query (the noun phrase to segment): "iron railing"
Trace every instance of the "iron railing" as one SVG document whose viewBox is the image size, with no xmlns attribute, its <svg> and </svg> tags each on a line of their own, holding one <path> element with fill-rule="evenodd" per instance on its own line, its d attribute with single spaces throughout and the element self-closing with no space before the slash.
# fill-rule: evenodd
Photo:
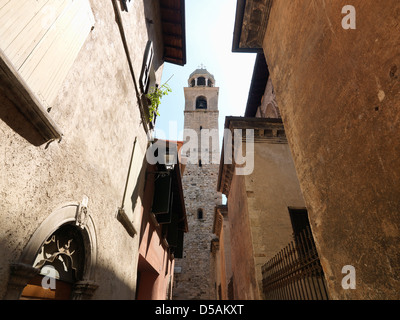
<svg viewBox="0 0 400 320">
<path fill-rule="evenodd" d="M 329 300 L 323 271 L 312 235 L 310 229 L 306 228 L 291 242 L 262 267 L 264 298 L 268 300 Z"/>
</svg>

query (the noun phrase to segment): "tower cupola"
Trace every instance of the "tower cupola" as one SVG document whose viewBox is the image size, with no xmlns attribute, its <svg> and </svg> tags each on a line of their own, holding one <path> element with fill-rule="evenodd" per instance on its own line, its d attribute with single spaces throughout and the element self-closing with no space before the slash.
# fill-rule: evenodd
<svg viewBox="0 0 400 320">
<path fill-rule="evenodd" d="M 192 73 L 189 78 L 188 83 L 189 87 L 214 87 L 215 85 L 215 80 L 213 75 L 207 71 L 203 65 L 202 65 Z"/>
</svg>

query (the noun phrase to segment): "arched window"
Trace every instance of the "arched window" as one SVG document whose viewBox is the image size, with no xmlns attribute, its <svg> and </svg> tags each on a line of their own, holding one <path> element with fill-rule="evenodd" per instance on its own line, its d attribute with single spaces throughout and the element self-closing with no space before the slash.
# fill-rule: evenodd
<svg viewBox="0 0 400 320">
<path fill-rule="evenodd" d="M 197 81 L 197 85 L 200 86 L 205 86 L 206 82 L 204 77 L 199 77 Z"/>
<path fill-rule="evenodd" d="M 196 99 L 196 109 L 207 109 L 207 99 L 203 96 L 201 96 Z"/>
<path fill-rule="evenodd" d="M 85 251 L 84 240 L 80 231 L 74 224 L 65 224 L 53 233 L 44 243 L 39 251 L 33 266 L 40 270 L 40 274 L 28 283 L 21 295 L 22 299 L 70 299 L 73 291 L 73 285 L 82 279 L 85 259 Z M 47 288 L 42 288 L 44 283 Z"/>
<path fill-rule="evenodd" d="M 64 205 L 51 213 L 40 225 L 26 245 L 18 261 L 12 264 L 6 296 L 9 300 L 26 299 L 72 299 L 76 300 L 89 299 L 93 296 L 98 286 L 93 279 L 97 258 L 97 243 L 94 224 L 83 200 L 81 204 L 73 203 Z"/>
<path fill-rule="evenodd" d="M 204 217 L 203 213 L 203 209 L 199 208 L 197 211 L 197 218 L 198 220 L 202 220 Z"/>
</svg>

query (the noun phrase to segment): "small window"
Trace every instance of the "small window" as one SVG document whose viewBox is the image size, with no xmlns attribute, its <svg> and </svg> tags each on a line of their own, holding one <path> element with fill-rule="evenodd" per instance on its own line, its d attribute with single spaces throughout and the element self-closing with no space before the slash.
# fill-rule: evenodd
<svg viewBox="0 0 400 320">
<path fill-rule="evenodd" d="M 152 73 L 152 65 L 154 57 L 154 53 L 153 42 L 149 40 L 147 43 L 145 51 L 144 56 L 141 74 L 140 77 L 140 87 L 143 94 L 147 94 L 149 90 L 152 74 L 153 73 L 155 74 L 154 69 Z M 155 81 L 155 77 L 154 75 L 154 79 Z"/>
<path fill-rule="evenodd" d="M 198 209 L 197 212 L 197 218 L 198 220 L 202 220 L 204 216 L 203 213 L 203 209 Z"/>
<path fill-rule="evenodd" d="M 305 208 L 297 208 L 289 207 L 288 209 L 293 230 L 293 234 L 295 238 L 296 237 L 306 228 L 310 228 L 307 209 Z"/>
<path fill-rule="evenodd" d="M 202 162 L 203 161 L 199 160 L 199 167 L 202 167 Z"/>
</svg>

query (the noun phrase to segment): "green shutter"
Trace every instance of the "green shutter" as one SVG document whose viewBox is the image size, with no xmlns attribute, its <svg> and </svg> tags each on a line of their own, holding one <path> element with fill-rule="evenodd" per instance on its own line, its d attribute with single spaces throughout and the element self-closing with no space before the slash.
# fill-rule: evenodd
<svg viewBox="0 0 400 320">
<path fill-rule="evenodd" d="M 160 176 L 156 178 L 155 182 L 155 186 L 153 200 L 152 212 L 157 215 L 167 214 L 170 213 L 171 203 L 171 194 L 172 180 L 170 174 L 165 176 Z"/>
</svg>

